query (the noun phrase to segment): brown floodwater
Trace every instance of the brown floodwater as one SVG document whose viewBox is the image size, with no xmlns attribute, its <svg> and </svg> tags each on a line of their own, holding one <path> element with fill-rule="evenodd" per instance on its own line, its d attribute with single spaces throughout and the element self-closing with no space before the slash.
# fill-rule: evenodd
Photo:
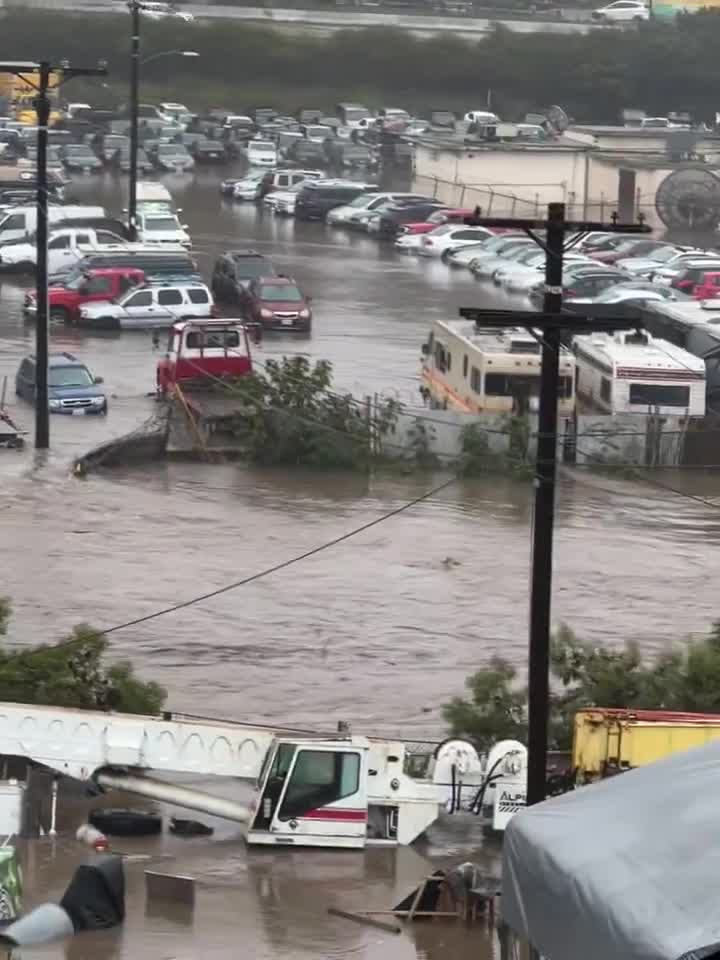
<svg viewBox="0 0 720 960">
<path fill-rule="evenodd" d="M 166 685 L 170 710 L 318 727 L 349 719 L 355 730 L 429 740 L 444 735 L 440 707 L 462 688 L 466 676 L 498 653 L 525 668 L 532 487 L 498 477 L 458 482 L 431 500 L 332 549 L 250 585 L 145 624 L 112 633 L 111 656 L 131 659 L 140 674 Z M 74 351 L 105 379 L 112 400 L 108 419 L 51 418 L 52 448 L 48 456 L 0 450 L 0 534 L 3 551 L 2 593 L 12 596 L 15 614 L 7 642 L 18 645 L 52 641 L 81 620 L 107 628 L 222 586 L 327 541 L 418 495 L 442 477 L 358 476 L 187 463 L 156 464 L 75 479 L 68 468 L 73 458 L 106 439 L 129 432 L 151 416 L 156 353 L 146 332 L 103 337 L 55 328 L 52 347 Z M 425 924 L 397 937 L 326 916 L 329 904 L 351 909 L 391 906 L 437 864 L 477 858 L 496 872 L 497 849 L 483 841 L 477 822 L 459 819 L 435 828 L 417 848 L 394 851 L 246 851 L 232 825 L 220 823 L 212 840 L 135 841 L 121 847 L 198 879 L 194 918 L 147 912 L 143 884 L 144 860 L 127 862 L 129 920 L 119 932 L 80 938 L 68 946 L 23 952 L 23 956 L 71 957 L 75 960 L 243 957 L 475 958 L 488 956 L 491 946 L 482 930 Z M 376 391 L 408 402 L 417 399 L 419 347 L 432 316 L 455 316 L 460 306 L 503 303 L 466 273 L 450 272 L 443 264 L 403 258 L 368 238 L 268 217 L 254 207 L 222 203 L 215 172 L 168 180 L 190 226 L 205 273 L 220 250 L 248 245 L 268 254 L 313 296 L 315 323 L 312 339 L 266 338 L 258 358 L 299 352 L 332 360 L 338 386 L 360 397 Z M 562 476 L 558 496 L 553 614 L 585 638 L 615 646 L 634 639 L 647 654 L 705 629 L 717 614 L 719 511 L 650 484 L 583 474 Z M 82 849 L 66 836 L 33 842 L 23 852 L 30 901 L 60 894 Z M 32 350 L 33 329 L 21 320 L 22 282 L 3 278 L 0 287 L 0 374 L 13 378 L 20 357 Z M 76 180 L 73 193 L 120 211 L 125 199 L 116 179 Z M 658 480 L 714 499 L 720 492 L 714 474 L 668 471 Z M 29 429 L 33 410 L 19 403 L 11 411 Z M 72 807 L 66 826 L 76 826 L 81 812 Z"/>
</svg>

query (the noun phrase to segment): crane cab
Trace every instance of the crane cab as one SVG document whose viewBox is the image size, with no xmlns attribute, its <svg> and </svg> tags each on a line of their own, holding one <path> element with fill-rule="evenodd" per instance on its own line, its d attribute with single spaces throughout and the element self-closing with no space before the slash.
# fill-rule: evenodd
<svg viewBox="0 0 720 960">
<path fill-rule="evenodd" d="M 368 764 L 369 744 L 360 737 L 341 741 L 297 740 L 275 740 L 268 751 L 257 784 L 257 796 L 247 834 L 248 844 L 327 846 L 357 848 L 365 847 L 368 816 Z"/>
</svg>

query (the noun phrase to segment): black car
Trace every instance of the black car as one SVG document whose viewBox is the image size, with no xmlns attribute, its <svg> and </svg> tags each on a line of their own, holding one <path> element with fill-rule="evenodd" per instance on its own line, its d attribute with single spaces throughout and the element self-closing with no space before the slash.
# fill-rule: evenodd
<svg viewBox="0 0 720 960">
<path fill-rule="evenodd" d="M 598 267 L 587 267 L 576 272 L 563 283 L 563 297 L 572 298 L 591 298 L 598 295 L 608 288 L 622 282 L 627 281 L 628 277 L 626 273 L 615 269 Z M 540 282 L 529 290 L 529 298 L 533 305 L 542 308 L 544 300 L 544 282 Z"/>
<path fill-rule="evenodd" d="M 347 181 L 327 181 L 318 180 L 309 183 L 300 190 L 297 196 L 295 207 L 295 220 L 324 220 L 327 213 L 335 207 L 348 204 L 361 194 L 376 190 L 377 186 Z"/>
<path fill-rule="evenodd" d="M 338 170 L 347 169 L 374 169 L 377 165 L 375 154 L 364 144 L 336 140 L 327 142 L 325 146 L 328 159 L 332 167 Z"/>
<path fill-rule="evenodd" d="M 380 217 L 379 226 L 379 236 L 386 238 L 394 238 L 403 224 L 410 223 L 423 222 L 435 211 L 446 206 L 438 201 L 428 201 L 420 204 L 405 204 L 397 203 L 386 206 Z"/>
<path fill-rule="evenodd" d="M 325 167 L 329 161 L 325 150 L 323 144 L 301 139 L 299 139 L 289 145 L 286 152 L 285 159 L 288 164 L 306 168 L 316 169 Z"/>
<path fill-rule="evenodd" d="M 230 303 L 240 303 L 246 287 L 252 279 L 261 276 L 273 276 L 278 272 L 268 259 L 256 251 L 250 249 L 229 251 L 219 257 L 215 263 L 211 280 L 211 285 L 214 297 L 218 301 Z"/>
<path fill-rule="evenodd" d="M 198 163 L 223 163 L 227 158 L 224 145 L 221 142 L 213 140 L 203 140 L 195 142 L 191 147 L 190 151 Z"/>
</svg>

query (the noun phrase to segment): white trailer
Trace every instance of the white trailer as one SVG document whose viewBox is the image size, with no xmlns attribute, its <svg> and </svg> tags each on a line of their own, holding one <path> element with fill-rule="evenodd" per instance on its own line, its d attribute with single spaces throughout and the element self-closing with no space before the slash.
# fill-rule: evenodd
<svg viewBox="0 0 720 960">
<path fill-rule="evenodd" d="M 576 358 L 577 378 L 577 393 L 599 409 L 609 413 L 657 413 L 664 415 L 704 416 L 706 396 L 706 368 L 703 360 L 667 341 L 655 339 L 646 331 L 626 332 L 611 334 L 598 333 L 575 337 L 573 346 Z"/>
</svg>

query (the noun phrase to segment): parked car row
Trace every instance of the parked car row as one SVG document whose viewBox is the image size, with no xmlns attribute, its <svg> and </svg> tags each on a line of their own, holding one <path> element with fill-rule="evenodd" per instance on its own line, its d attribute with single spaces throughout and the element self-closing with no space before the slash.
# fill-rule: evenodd
<svg viewBox="0 0 720 960">
<path fill-rule="evenodd" d="M 720 253 L 683 248 L 673 244 L 640 236 L 595 233 L 581 240 L 565 256 L 563 272 L 563 298 L 566 303 L 617 303 L 638 304 L 654 300 L 716 297 L 720 295 Z M 467 269 L 479 280 L 492 283 L 510 295 L 526 297 L 535 307 L 542 308 L 545 288 L 544 274 L 545 252 L 534 240 L 522 232 L 491 233 L 473 238 L 466 230 L 483 231 L 482 227 L 469 228 L 446 223 L 420 235 L 418 242 L 412 234 L 402 234 L 394 244 L 401 250 L 410 248 L 420 255 L 438 256 L 451 268 Z"/>
</svg>

